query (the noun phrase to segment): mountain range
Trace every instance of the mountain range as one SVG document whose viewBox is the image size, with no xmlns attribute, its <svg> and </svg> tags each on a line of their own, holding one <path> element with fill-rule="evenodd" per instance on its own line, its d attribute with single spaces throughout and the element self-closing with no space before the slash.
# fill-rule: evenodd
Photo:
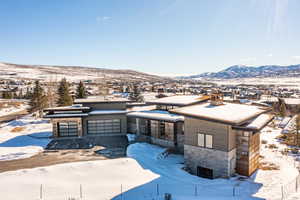
<svg viewBox="0 0 300 200">
<path fill-rule="evenodd" d="M 0 79 L 5 80 L 33 79 L 47 80 L 52 81 L 58 81 L 62 78 L 66 78 L 70 81 L 89 80 L 98 80 L 100 81 L 105 79 L 108 81 L 112 80 L 117 81 L 129 82 L 136 81 L 161 81 L 167 79 L 167 78 L 159 76 L 136 71 L 132 70 L 125 70 L 102 68 L 91 67 L 75 66 L 63 66 L 41 65 L 30 65 L 16 64 L 0 62 Z"/>
<path fill-rule="evenodd" d="M 295 65 L 284 66 L 276 65 L 267 65 L 255 67 L 251 66 L 241 65 L 236 65 L 229 67 L 224 70 L 217 72 L 208 72 L 196 75 L 186 76 L 182 76 L 178 78 L 182 78 L 189 79 L 203 78 L 207 78 L 228 79 L 238 78 L 271 77 L 300 77 L 300 64 Z"/>
</svg>

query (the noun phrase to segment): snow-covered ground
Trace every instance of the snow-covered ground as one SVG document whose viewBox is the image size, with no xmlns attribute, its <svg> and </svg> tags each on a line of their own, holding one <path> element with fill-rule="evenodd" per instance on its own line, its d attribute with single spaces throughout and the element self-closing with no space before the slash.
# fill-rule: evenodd
<svg viewBox="0 0 300 200">
<path fill-rule="evenodd" d="M 10 106 L 5 108 L 1 108 L 0 111 L 0 117 L 3 116 L 11 114 L 18 112 L 19 112 L 28 108 L 28 105 L 22 104 L 18 106 Z"/>
<path fill-rule="evenodd" d="M 261 135 L 261 140 L 267 141 L 267 144 L 261 144 L 261 148 L 260 155 L 263 156 L 262 162 L 272 163 L 279 167 L 279 170 L 259 170 L 251 177 L 254 181 L 258 183 L 262 183 L 264 185 L 260 189 L 255 195 L 256 196 L 269 199 L 281 199 L 282 192 L 281 190 L 283 185 L 285 196 L 290 196 L 286 193 L 289 193 L 289 185 L 294 186 L 296 177 L 299 173 L 296 167 L 298 163 L 294 161 L 296 160 L 292 156 L 284 155 L 280 152 L 288 147 L 284 144 L 280 144 L 276 137 L 281 134 L 282 129 L 278 128 L 267 127 L 262 130 Z M 275 149 L 268 148 L 269 144 L 274 144 L 279 148 Z"/>
<path fill-rule="evenodd" d="M 11 122 L 0 125 L 0 161 L 7 160 L 26 158 L 30 157 L 38 153 L 43 150 L 43 149 L 50 141 L 48 137 L 51 135 L 51 124 L 47 120 L 37 119 L 28 115 L 28 116 L 24 117 L 20 119 L 11 121 Z M 11 131 L 17 127 L 23 128 L 22 130 L 17 132 Z"/>
</svg>

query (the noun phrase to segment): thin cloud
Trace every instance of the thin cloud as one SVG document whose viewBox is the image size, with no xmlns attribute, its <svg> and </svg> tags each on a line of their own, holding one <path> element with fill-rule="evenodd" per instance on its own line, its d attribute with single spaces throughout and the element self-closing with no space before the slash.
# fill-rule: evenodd
<svg viewBox="0 0 300 200">
<path fill-rule="evenodd" d="M 104 16 L 100 17 L 97 17 L 96 20 L 98 22 L 105 22 L 111 20 L 112 18 L 108 16 Z"/>
<path fill-rule="evenodd" d="M 268 55 L 267 53 L 267 57 L 273 57 L 273 54 L 269 53 Z"/>
</svg>

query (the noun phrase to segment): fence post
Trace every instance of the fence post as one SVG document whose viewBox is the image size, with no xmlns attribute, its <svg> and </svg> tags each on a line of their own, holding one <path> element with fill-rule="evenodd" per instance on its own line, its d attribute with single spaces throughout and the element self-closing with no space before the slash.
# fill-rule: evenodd
<svg viewBox="0 0 300 200">
<path fill-rule="evenodd" d="M 197 196 L 197 185 L 195 185 L 195 196 Z"/>
<path fill-rule="evenodd" d="M 298 186 L 299 174 L 296 178 L 296 192 L 298 192 Z"/>
<path fill-rule="evenodd" d="M 236 191 L 235 190 L 235 186 L 233 186 L 233 196 L 235 196 Z"/>
<path fill-rule="evenodd" d="M 43 191 L 42 185 L 41 183 L 40 188 L 40 199 L 42 200 L 43 197 L 42 192 L 43 192 L 42 189 Z"/>
<path fill-rule="evenodd" d="M 157 196 L 159 196 L 159 185 L 158 183 L 156 188 L 157 192 Z"/>
<path fill-rule="evenodd" d="M 123 200 L 123 188 L 121 183 L 121 200 Z"/>
<path fill-rule="evenodd" d="M 281 187 L 282 199 L 283 200 L 284 198 L 283 185 L 281 185 Z"/>
<path fill-rule="evenodd" d="M 82 200 L 82 185 L 80 183 L 80 199 Z"/>
</svg>

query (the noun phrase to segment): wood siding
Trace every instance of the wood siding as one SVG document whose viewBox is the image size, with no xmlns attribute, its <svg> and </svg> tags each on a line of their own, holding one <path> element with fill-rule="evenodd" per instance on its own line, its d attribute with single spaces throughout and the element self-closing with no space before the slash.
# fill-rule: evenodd
<svg viewBox="0 0 300 200">
<path fill-rule="evenodd" d="M 188 117 L 185 117 L 184 128 L 184 132 L 185 136 L 184 140 L 186 145 L 198 146 L 198 133 L 208 134 L 213 136 L 213 149 L 214 149 L 227 152 L 235 148 L 235 142 L 232 141 L 235 140 L 234 134 L 232 132 L 231 127 L 232 126 L 219 123 Z"/>
<path fill-rule="evenodd" d="M 259 165 L 259 158 L 260 138 L 260 134 L 259 132 L 254 134 L 251 132 L 244 131 L 238 130 L 233 131 L 237 134 L 237 160 L 236 169 L 237 173 L 241 174 L 242 175 L 249 176 L 258 169 Z"/>
</svg>

